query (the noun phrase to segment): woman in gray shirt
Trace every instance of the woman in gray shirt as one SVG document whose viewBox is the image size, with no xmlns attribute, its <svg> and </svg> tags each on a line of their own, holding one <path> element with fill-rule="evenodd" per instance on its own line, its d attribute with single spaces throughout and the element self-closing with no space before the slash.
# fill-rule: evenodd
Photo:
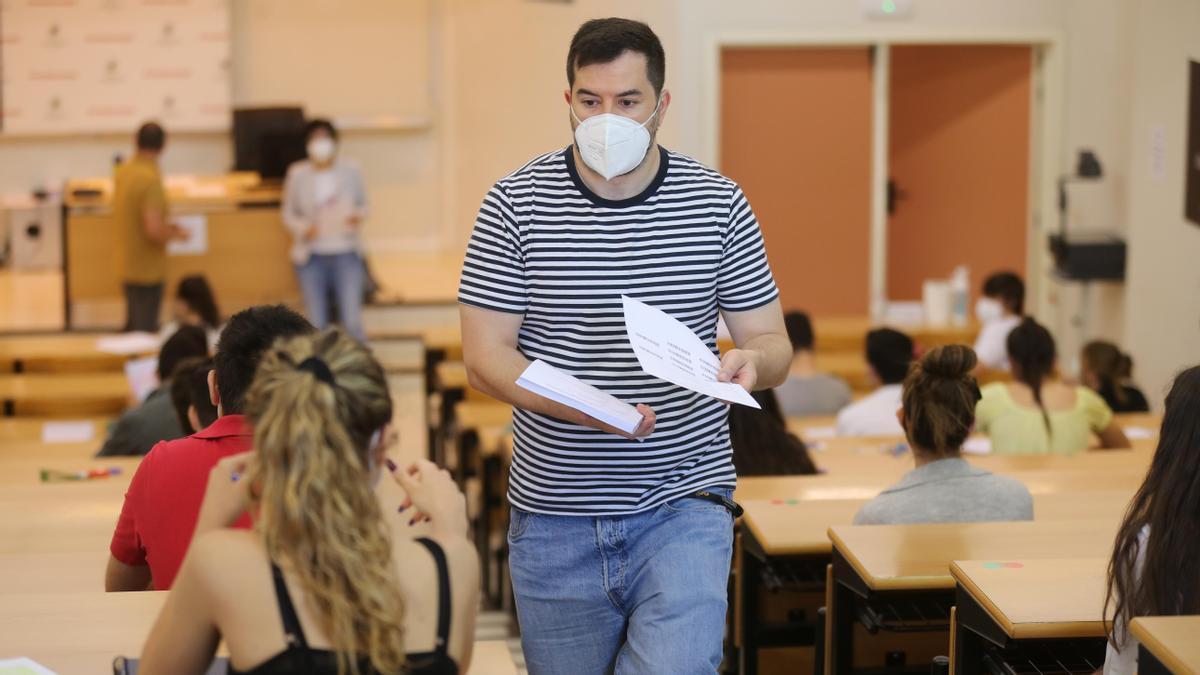
<svg viewBox="0 0 1200 675">
<path fill-rule="evenodd" d="M 366 341 L 361 317 L 366 272 L 361 257 L 359 232 L 368 212 L 364 182 L 357 166 L 336 156 L 337 131 L 328 120 L 318 119 L 309 122 L 306 133 L 307 159 L 296 162 L 290 166 L 284 183 L 282 217 L 293 238 L 291 255 L 301 287 L 309 320 L 320 330 L 330 323 L 330 297 L 335 298 L 338 312 L 337 320 L 349 334 L 361 341 Z"/>
<path fill-rule="evenodd" d="M 975 407 L 980 397 L 978 385 L 970 373 L 977 363 L 974 352 L 964 345 L 949 345 L 933 349 L 912 367 L 903 385 L 902 406 L 898 416 L 912 450 L 916 468 L 905 475 L 900 481 L 863 506 L 855 517 L 855 524 L 898 524 L 1033 520 L 1032 496 L 1022 483 L 1009 477 L 997 476 L 971 465 L 960 457 L 961 447 L 973 428 Z"/>
</svg>

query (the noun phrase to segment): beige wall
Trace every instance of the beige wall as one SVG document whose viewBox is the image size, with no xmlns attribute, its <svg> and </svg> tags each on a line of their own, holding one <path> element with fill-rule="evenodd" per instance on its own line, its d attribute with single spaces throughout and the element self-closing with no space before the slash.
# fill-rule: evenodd
<svg viewBox="0 0 1200 675">
<path fill-rule="evenodd" d="M 400 128 L 343 130 L 342 153 L 363 165 L 373 212 L 365 231 L 369 245 L 380 250 L 438 250 L 444 248 L 440 209 L 440 153 L 431 113 L 431 48 L 434 25 L 431 21 L 434 0 L 360 0 L 337 4 L 324 0 L 231 0 L 233 51 L 233 103 L 237 106 L 303 103 L 310 114 L 331 116 L 368 127 L 375 116 L 389 115 L 409 125 Z M 108 175 L 114 155 L 131 153 L 131 134 L 57 137 L 0 138 L 0 195 L 26 194 L 34 188 L 59 186 L 67 177 Z M 163 163 L 166 173 L 222 173 L 232 167 L 232 142 L 226 132 L 170 135 Z"/>
<path fill-rule="evenodd" d="M 1182 368 L 1200 363 L 1200 227 L 1184 219 L 1184 169 L 1186 162 L 1186 126 L 1189 59 L 1200 61 L 1200 5 L 1192 0 L 1158 0 L 1136 4 L 1134 76 L 1130 141 L 1129 242 L 1131 255 L 1127 291 L 1127 343 L 1135 358 L 1135 376 L 1158 406 L 1173 375 Z M 1165 132 L 1165 158 L 1160 176 L 1151 167 L 1152 133 L 1157 126 Z"/>
<path fill-rule="evenodd" d="M 676 0 L 579 0 L 567 3 L 520 0 L 446 0 L 443 53 L 446 59 L 445 97 L 440 108 L 447 138 L 447 226 L 460 249 L 465 243 L 484 195 L 495 181 L 537 156 L 572 143 L 568 110 L 562 94 L 566 89 L 565 57 L 572 35 L 582 22 L 595 17 L 620 16 L 647 21 L 660 36 L 667 54 L 668 89 L 683 67 L 677 35 Z M 679 135 L 679 116 L 694 114 L 694 110 L 673 107 L 659 136 L 660 143 L 675 148 Z"/>
</svg>

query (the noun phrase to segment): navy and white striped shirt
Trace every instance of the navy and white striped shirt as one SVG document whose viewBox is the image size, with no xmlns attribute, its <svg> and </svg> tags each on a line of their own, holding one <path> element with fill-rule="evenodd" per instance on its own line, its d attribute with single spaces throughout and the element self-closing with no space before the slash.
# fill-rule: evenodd
<svg viewBox="0 0 1200 675">
<path fill-rule="evenodd" d="M 517 347 L 529 360 L 540 359 L 631 404 L 646 403 L 657 413 L 656 429 L 642 443 L 517 408 L 514 418 L 514 451 L 509 490 L 512 505 L 535 513 L 591 516 L 634 513 L 707 487 L 734 487 L 735 478 L 725 404 L 647 375 L 640 367 L 625 332 L 621 297 L 623 293 L 661 309 L 688 325 L 715 353 L 718 310 L 745 311 L 773 301 L 778 295 L 766 258 L 759 226 L 738 185 L 690 158 L 661 148 L 661 166 L 652 183 L 638 196 L 618 201 L 604 199 L 588 189 L 579 177 L 571 147 L 541 156 L 495 184 L 484 200 L 468 246 L 459 291 L 459 303 L 524 316 Z"/>
</svg>

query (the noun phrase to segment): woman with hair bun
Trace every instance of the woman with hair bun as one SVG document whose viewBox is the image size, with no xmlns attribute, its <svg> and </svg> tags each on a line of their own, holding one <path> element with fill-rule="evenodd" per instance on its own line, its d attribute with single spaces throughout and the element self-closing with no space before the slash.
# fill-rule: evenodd
<svg viewBox="0 0 1200 675">
<path fill-rule="evenodd" d="M 898 418 L 912 450 L 915 467 L 897 483 L 863 506 L 855 517 L 854 524 L 890 524 L 1033 520 L 1032 498 L 1025 486 L 1012 478 L 996 475 L 971 465 L 961 457 L 961 447 L 974 427 L 976 406 L 981 393 L 971 373 L 978 362 L 971 348 L 961 345 L 948 345 L 933 349 L 912 366 L 903 384 L 902 405 Z"/>
</svg>

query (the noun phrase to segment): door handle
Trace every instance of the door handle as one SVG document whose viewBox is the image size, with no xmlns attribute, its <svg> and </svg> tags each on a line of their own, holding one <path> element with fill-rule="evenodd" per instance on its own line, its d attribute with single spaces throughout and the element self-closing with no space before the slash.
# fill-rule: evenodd
<svg viewBox="0 0 1200 675">
<path fill-rule="evenodd" d="M 899 189 L 894 179 L 889 178 L 886 185 L 886 202 L 887 214 L 890 216 L 895 214 L 897 202 L 907 198 L 907 193 Z"/>
</svg>

